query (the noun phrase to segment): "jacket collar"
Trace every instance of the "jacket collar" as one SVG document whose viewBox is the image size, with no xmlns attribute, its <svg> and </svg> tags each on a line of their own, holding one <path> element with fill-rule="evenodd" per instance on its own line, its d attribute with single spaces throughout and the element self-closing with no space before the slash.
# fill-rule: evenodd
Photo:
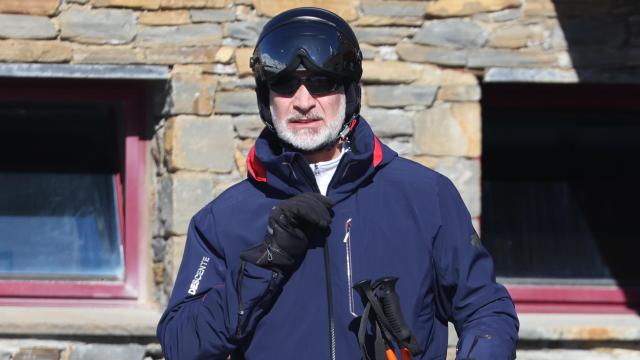
<svg viewBox="0 0 640 360">
<path fill-rule="evenodd" d="M 284 150 L 274 133 L 265 127 L 248 154 L 247 161 L 248 176 L 251 181 L 271 189 L 291 196 L 304 192 L 318 191 L 315 179 L 302 153 Z M 350 136 L 351 150 L 345 153 L 342 158 L 330 185 L 328 196 L 337 202 L 347 197 L 372 177 L 375 172 L 391 161 L 397 156 L 395 152 L 379 141 L 372 131 L 368 123 L 361 116 L 353 132 Z"/>
</svg>

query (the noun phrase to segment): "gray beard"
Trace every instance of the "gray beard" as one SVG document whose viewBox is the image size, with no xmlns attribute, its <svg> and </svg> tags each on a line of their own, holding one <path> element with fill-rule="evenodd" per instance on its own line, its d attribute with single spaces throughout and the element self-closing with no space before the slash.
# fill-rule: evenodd
<svg viewBox="0 0 640 360">
<path fill-rule="evenodd" d="M 280 119 L 276 118 L 273 107 L 274 106 L 270 106 L 271 115 L 276 133 L 279 139 L 292 148 L 302 153 L 311 153 L 327 149 L 336 145 L 339 140 L 339 134 L 343 127 L 344 119 L 346 108 L 346 95 L 341 95 L 339 108 L 337 117 L 326 123 L 326 126 L 316 129 L 308 129 L 290 130 L 286 125 L 289 120 L 307 118 L 319 118 L 319 114 L 312 112 L 301 116 L 298 114 L 289 116 L 287 119 Z"/>
</svg>

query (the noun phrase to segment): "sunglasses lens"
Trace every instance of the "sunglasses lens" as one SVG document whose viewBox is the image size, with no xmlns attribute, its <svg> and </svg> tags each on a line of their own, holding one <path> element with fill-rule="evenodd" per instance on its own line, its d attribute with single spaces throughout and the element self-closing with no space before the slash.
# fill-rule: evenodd
<svg viewBox="0 0 640 360">
<path fill-rule="evenodd" d="M 313 94 L 319 94 L 333 92 L 339 89 L 341 83 L 336 79 L 324 76 L 310 76 L 305 79 L 305 85 L 309 91 Z"/>
<path fill-rule="evenodd" d="M 277 79 L 275 82 L 268 84 L 271 90 L 278 94 L 285 95 L 289 95 L 295 93 L 302 81 L 302 79 L 297 77 L 285 77 Z"/>
<path fill-rule="evenodd" d="M 312 76 L 300 77 L 292 76 L 282 77 L 269 84 L 270 89 L 276 93 L 282 95 L 290 95 L 296 92 L 299 86 L 303 83 L 309 92 L 315 95 L 333 92 L 338 90 L 342 84 L 339 80 L 321 75 L 310 75 Z"/>
</svg>

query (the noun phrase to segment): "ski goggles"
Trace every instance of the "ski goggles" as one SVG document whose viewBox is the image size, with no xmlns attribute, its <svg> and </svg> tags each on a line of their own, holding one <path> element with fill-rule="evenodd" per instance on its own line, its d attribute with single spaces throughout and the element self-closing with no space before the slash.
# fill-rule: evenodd
<svg viewBox="0 0 640 360">
<path fill-rule="evenodd" d="M 303 23 L 293 23 L 273 29 L 259 39 L 250 62 L 256 78 L 265 81 L 270 82 L 281 75 L 294 71 L 302 63 L 309 70 L 330 75 L 339 78 L 349 78 L 358 82 L 361 75 L 361 62 L 362 56 L 357 44 L 331 26 L 322 23 L 307 22 Z"/>
<path fill-rule="evenodd" d="M 280 76 L 272 82 L 268 83 L 269 88 L 274 92 L 280 95 L 293 95 L 302 84 L 313 95 L 318 95 L 325 94 L 337 91 L 343 86 L 343 81 L 338 79 L 319 74 L 311 74 L 302 76 L 288 75 Z"/>
</svg>

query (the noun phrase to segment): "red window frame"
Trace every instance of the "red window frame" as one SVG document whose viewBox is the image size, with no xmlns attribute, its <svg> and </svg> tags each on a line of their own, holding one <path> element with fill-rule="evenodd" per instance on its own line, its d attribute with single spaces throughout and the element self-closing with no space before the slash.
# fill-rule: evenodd
<svg viewBox="0 0 640 360">
<path fill-rule="evenodd" d="M 122 105 L 125 128 L 124 151 L 124 169 L 119 169 L 116 175 L 116 189 L 119 212 L 124 261 L 124 279 L 119 281 L 45 280 L 18 280 L 0 279 L 0 305 L 15 305 L 50 304 L 63 305 L 71 300 L 75 303 L 86 301 L 91 303 L 108 301 L 113 304 L 126 303 L 136 300 L 142 295 L 143 280 L 146 275 L 146 260 L 148 251 L 143 240 L 146 236 L 144 224 L 147 200 L 145 181 L 146 177 L 147 142 L 144 138 L 144 111 L 145 90 L 142 84 L 131 81 L 99 80 L 6 79 L 0 79 L 0 102 L 13 101 L 56 102 L 64 103 L 83 102 L 100 102 Z M 124 192 L 120 181 L 123 177 L 122 170 L 124 171 Z"/>
<path fill-rule="evenodd" d="M 483 89 L 482 107 L 517 108 L 531 108 L 542 105 L 547 108 L 564 109 L 578 108 L 585 109 L 600 109 L 633 110 L 640 111 L 640 85 L 614 84 L 542 84 L 520 83 L 487 83 Z M 637 313 L 637 308 L 640 303 L 640 287 L 636 286 L 631 287 L 583 285 L 545 285 L 505 284 L 514 301 L 518 312 L 525 313 Z M 632 303 L 636 308 L 631 308 Z"/>
</svg>

